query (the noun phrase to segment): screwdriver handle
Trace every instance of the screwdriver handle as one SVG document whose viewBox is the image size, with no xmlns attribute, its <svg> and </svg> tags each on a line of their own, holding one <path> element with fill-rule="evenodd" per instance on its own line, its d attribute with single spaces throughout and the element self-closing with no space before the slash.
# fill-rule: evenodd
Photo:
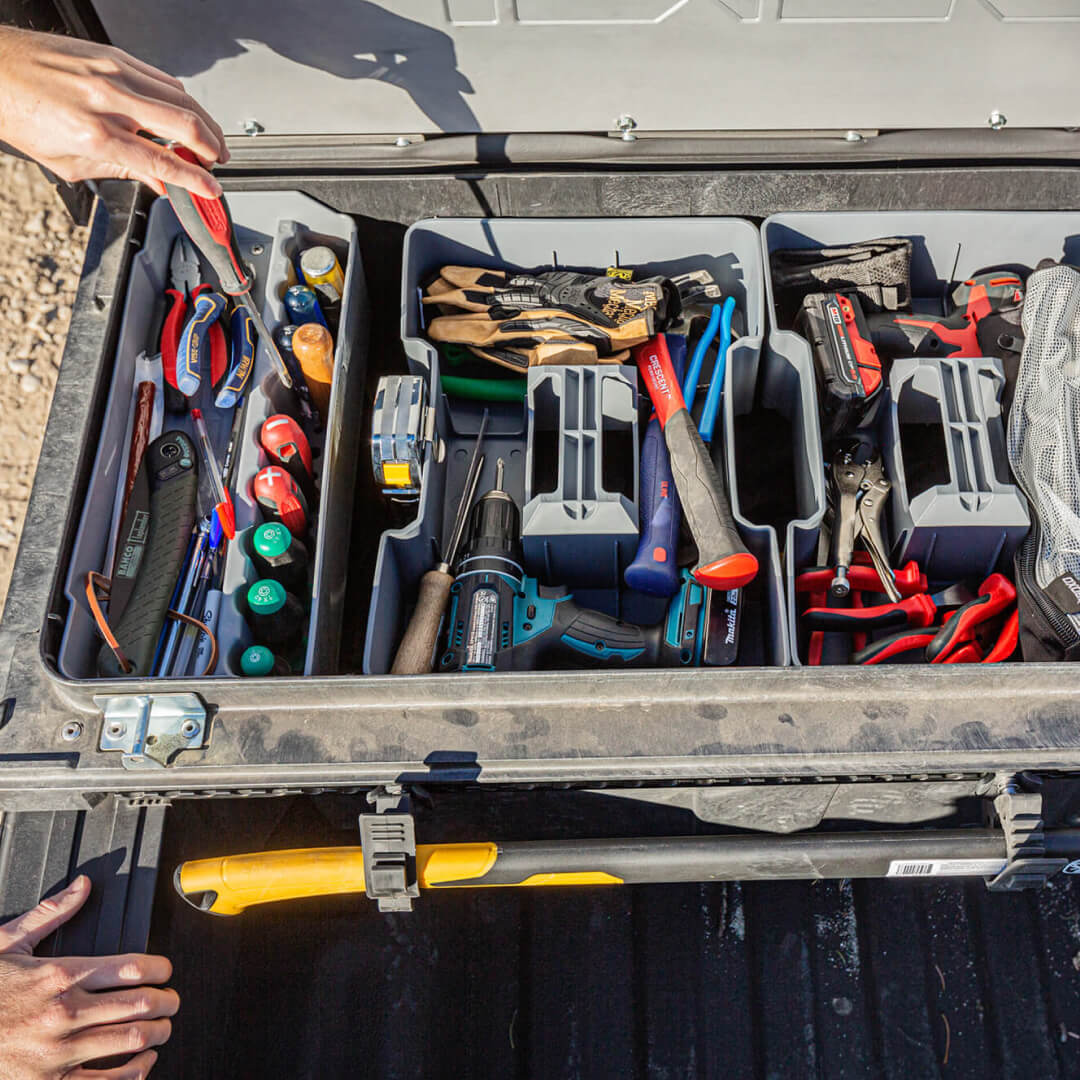
<svg viewBox="0 0 1080 1080">
<path fill-rule="evenodd" d="M 209 199 L 196 195 L 177 185 L 166 184 L 167 195 L 177 217 L 184 229 L 213 269 L 219 280 L 220 287 L 227 295 L 234 296 L 249 292 L 255 279 L 247 270 L 238 248 L 230 212 L 224 197 Z M 193 153 L 182 147 L 174 147 L 174 152 L 183 159 L 195 165 L 201 164 Z"/>
<path fill-rule="evenodd" d="M 454 580 L 452 575 L 437 568 L 426 572 L 421 579 L 416 606 L 397 651 L 391 669 L 391 675 L 426 674 L 432 671 L 433 656 L 443 616 Z"/>
<path fill-rule="evenodd" d="M 634 350 L 636 361 L 663 428 L 673 474 L 683 513 L 699 550 L 699 562 L 692 572 L 696 582 L 707 587 L 724 590 L 742 587 L 753 581 L 758 569 L 757 559 L 746 549 L 739 535 L 721 479 L 687 409 L 674 374 L 664 338 L 660 335 Z"/>
</svg>

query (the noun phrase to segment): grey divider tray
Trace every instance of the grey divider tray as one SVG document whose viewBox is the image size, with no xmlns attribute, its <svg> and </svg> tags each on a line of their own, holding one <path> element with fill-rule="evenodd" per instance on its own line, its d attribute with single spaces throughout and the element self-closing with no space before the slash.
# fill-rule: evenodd
<svg viewBox="0 0 1080 1080">
<path fill-rule="evenodd" d="M 287 321 L 280 297 L 285 285 L 286 259 L 298 242 L 330 243 L 348 261 L 329 420 L 333 437 L 320 453 L 323 492 L 314 560 L 314 586 L 306 663 L 308 673 L 332 671 L 336 660 L 348 545 L 322 543 L 327 521 L 349 521 L 355 474 L 355 449 L 366 346 L 366 294 L 352 220 L 296 192 L 230 193 L 229 198 L 241 251 L 256 268 L 256 299 L 271 330 Z M 159 198 L 150 209 L 142 251 L 134 258 L 117 346 L 113 378 L 94 467 L 65 582 L 65 591 L 71 605 L 58 657 L 59 671 L 68 678 L 93 678 L 101 641 L 86 606 L 84 584 L 86 571 L 103 569 L 135 360 L 140 350 L 156 351 L 171 249 L 180 228 L 167 201 Z M 262 420 L 287 402 L 261 345 L 247 395 L 248 405 L 239 446 L 233 491 L 239 540 L 229 546 L 223 577 L 225 596 L 217 630 L 222 652 L 216 674 L 234 674 L 231 662 L 246 631 L 235 604 L 235 591 L 253 577 L 239 534 L 260 520 L 250 494 L 250 480 L 261 464 L 258 434 Z M 201 402 L 212 439 L 221 455 L 228 440 L 232 414 L 215 409 L 208 392 Z M 190 418 L 166 415 L 166 430 L 179 427 L 191 433 Z M 270 296 L 261 294 L 265 282 L 271 282 Z M 345 415 L 355 418 L 348 425 L 341 422 Z"/>
<path fill-rule="evenodd" d="M 766 219 L 761 228 L 768 315 L 775 322 L 775 309 L 769 265 L 771 252 L 783 248 L 798 248 L 857 241 L 886 236 L 905 236 L 913 239 L 912 288 L 916 310 L 940 312 L 952 278 L 959 280 L 984 268 L 1000 266 L 1034 267 L 1043 258 L 1080 262 L 1080 213 L 964 211 L 912 211 L 896 212 L 779 213 Z M 798 640 L 795 618 L 794 574 L 814 561 L 824 506 L 816 518 L 792 525 L 785 559 L 793 659 L 798 664 Z"/>
<path fill-rule="evenodd" d="M 364 656 L 365 674 L 387 673 L 421 574 L 434 564 L 436 549 L 449 531 L 445 521 L 453 515 L 480 414 L 478 403 L 446 398 L 439 390 L 439 356 L 423 335 L 417 292 L 442 266 L 602 268 L 611 265 L 640 268 L 649 273 L 675 274 L 697 268 L 709 269 L 725 293 L 733 295 L 746 316 L 748 335 L 738 343 L 756 351 L 761 331 L 764 293 L 757 230 L 747 221 L 723 218 L 499 219 L 442 219 L 417 222 L 407 232 L 404 246 L 402 336 L 410 371 L 431 376 L 431 400 L 437 403 L 437 428 L 449 446 L 443 463 L 426 458 L 416 518 L 404 528 L 384 533 L 379 547 Z M 507 488 L 521 506 L 524 493 L 524 408 L 505 404 L 493 407 L 485 448 L 486 463 L 478 488 L 481 493 L 492 485 L 496 456 L 507 460 Z M 579 594 L 583 603 L 599 607 L 609 593 L 608 610 L 620 610 L 614 589 Z M 776 653 L 776 663 L 783 663 L 783 646 Z M 764 572 L 778 569 L 765 559 Z"/>
<path fill-rule="evenodd" d="M 953 581 L 968 577 L 984 577 L 1002 562 L 1008 562 L 1030 526 L 1026 503 L 1009 473 L 1000 403 L 1005 380 L 1000 361 L 995 358 L 909 358 L 893 361 L 889 375 L 890 401 L 881 425 L 884 457 L 892 483 L 891 510 L 892 559 L 898 567 L 913 558 L 932 581 Z M 904 442 L 917 437 L 910 425 L 928 425 L 943 433 L 944 480 L 911 494 L 914 478 L 908 477 L 904 462 Z"/>
<path fill-rule="evenodd" d="M 577 585 L 590 584 L 620 587 L 622 571 L 633 560 L 638 544 L 638 376 L 636 367 L 617 365 L 550 366 L 531 368 L 528 374 L 528 428 L 522 534 L 525 569 L 545 582 Z M 625 456 L 624 472 L 629 478 L 628 491 L 607 490 L 607 467 L 618 456 Z"/>
<path fill-rule="evenodd" d="M 799 517 L 788 524 L 784 545 L 789 561 L 793 551 L 801 551 L 810 545 L 808 534 L 816 535 L 824 508 L 821 437 L 817 414 L 812 357 L 807 342 L 795 333 L 774 332 L 761 350 L 738 345 L 732 346 L 726 374 L 724 417 L 727 447 L 735 448 L 735 418 L 751 411 L 756 395 L 762 407 L 774 410 L 790 421 L 795 452 L 794 471 L 796 503 Z M 775 528 L 748 523 L 740 510 L 736 472 L 738 466 L 737 453 L 728 451 L 727 476 L 732 508 L 748 546 L 758 556 L 762 574 L 768 574 L 768 614 L 773 626 L 775 664 L 792 664 L 795 644 L 790 630 L 792 613 L 785 598 L 792 594 L 784 585 L 779 537 Z"/>
</svg>

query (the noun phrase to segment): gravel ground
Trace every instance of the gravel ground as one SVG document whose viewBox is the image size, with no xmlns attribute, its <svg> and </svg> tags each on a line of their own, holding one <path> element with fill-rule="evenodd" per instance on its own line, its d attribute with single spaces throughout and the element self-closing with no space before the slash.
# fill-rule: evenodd
<svg viewBox="0 0 1080 1080">
<path fill-rule="evenodd" d="M 0 383 L 6 408 L 0 414 L 0 607 L 5 598 L 68 327 L 85 246 L 86 230 L 73 224 L 52 187 L 33 164 L 0 153 Z"/>
</svg>

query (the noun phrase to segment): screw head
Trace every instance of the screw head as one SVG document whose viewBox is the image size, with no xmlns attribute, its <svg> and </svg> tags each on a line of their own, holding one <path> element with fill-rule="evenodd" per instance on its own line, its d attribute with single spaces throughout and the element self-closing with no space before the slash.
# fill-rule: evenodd
<svg viewBox="0 0 1080 1080">
<path fill-rule="evenodd" d="M 114 721 L 109 724 L 108 733 L 112 738 L 120 738 L 126 733 L 126 725 L 118 721 Z"/>
<path fill-rule="evenodd" d="M 257 257 L 263 254 L 264 250 L 264 245 L 258 243 L 252 244 L 249 250 L 252 257 Z"/>
<path fill-rule="evenodd" d="M 61 738 L 65 741 L 74 741 L 80 738 L 83 732 L 83 725 L 77 721 L 70 721 L 63 726 L 61 730 Z"/>
<path fill-rule="evenodd" d="M 865 140 L 864 139 L 863 135 L 859 132 L 853 129 L 846 131 L 844 138 L 848 143 L 859 143 Z"/>
<path fill-rule="evenodd" d="M 193 738 L 200 730 L 200 725 L 192 719 L 189 719 L 184 721 L 181 727 L 181 734 L 188 739 Z"/>
<path fill-rule="evenodd" d="M 244 133 L 249 136 L 256 136 L 265 130 L 263 126 L 254 118 L 249 118 L 241 121 L 240 125 Z"/>
<path fill-rule="evenodd" d="M 405 136 L 398 136 L 395 141 L 395 146 L 399 148 L 404 148 L 411 145 L 411 140 Z"/>
<path fill-rule="evenodd" d="M 992 130 L 1000 130 L 1005 127 L 1008 121 L 1006 116 L 998 110 L 994 109 L 988 118 L 988 123 Z"/>
<path fill-rule="evenodd" d="M 622 132 L 622 140 L 627 142 L 636 141 L 636 136 L 632 133 L 637 126 L 636 120 L 631 116 L 624 114 L 619 117 L 616 121 L 616 126 L 618 130 Z"/>
</svg>

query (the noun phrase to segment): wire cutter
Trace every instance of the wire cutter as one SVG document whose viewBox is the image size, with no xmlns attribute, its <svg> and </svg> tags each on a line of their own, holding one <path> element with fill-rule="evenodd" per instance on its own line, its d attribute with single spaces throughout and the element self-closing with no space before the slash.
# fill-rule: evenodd
<svg viewBox="0 0 1080 1080">
<path fill-rule="evenodd" d="M 882 528 L 884 511 L 891 484 L 885 476 L 880 456 L 876 455 L 864 464 L 856 463 L 849 452 L 840 450 L 834 459 L 832 467 L 832 486 L 834 494 L 834 512 L 835 576 L 828 589 L 833 596 L 845 598 L 851 591 L 849 574 L 857 541 L 861 540 L 879 577 L 884 592 L 894 604 L 902 599 L 889 563 Z"/>
<path fill-rule="evenodd" d="M 227 362 L 227 350 L 224 330 L 216 320 L 225 304 L 223 298 L 212 321 L 206 319 L 206 312 L 217 305 L 207 299 L 211 294 L 209 284 L 202 283 L 199 258 L 194 246 L 185 234 L 180 233 L 174 242 L 169 265 L 169 288 L 165 291 L 170 305 L 161 331 L 160 347 L 166 391 L 166 406 L 172 412 L 184 412 L 187 408 L 187 398 L 199 388 L 198 347 L 209 340 L 212 379 L 215 386 L 224 375 Z M 185 333 L 195 314 L 202 308 L 205 329 L 196 345 L 196 354 L 183 359 L 182 345 Z"/>
</svg>

